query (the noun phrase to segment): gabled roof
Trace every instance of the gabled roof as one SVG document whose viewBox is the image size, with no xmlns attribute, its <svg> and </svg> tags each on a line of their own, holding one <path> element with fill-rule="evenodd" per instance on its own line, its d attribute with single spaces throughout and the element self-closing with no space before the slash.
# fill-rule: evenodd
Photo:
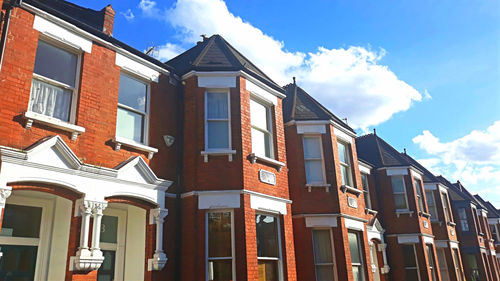
<svg viewBox="0 0 500 281">
<path fill-rule="evenodd" d="M 175 69 L 177 74 L 181 76 L 191 71 L 244 71 L 255 78 L 276 90 L 283 93 L 283 88 L 278 85 L 256 66 L 231 45 L 221 36 L 216 34 L 208 38 L 204 37 L 203 41 L 197 43 L 197 45 L 165 63 Z"/>
<path fill-rule="evenodd" d="M 104 10 L 98 11 L 82 7 L 63 0 L 23 0 L 23 2 L 50 14 L 67 22 L 72 24 L 81 29 L 97 37 L 129 52 L 162 68 L 166 69 L 173 72 L 171 68 L 165 64 L 148 55 L 108 35 L 103 32 L 103 24 Z"/>
<path fill-rule="evenodd" d="M 402 157 L 406 158 L 411 164 L 411 165 L 416 167 L 421 171 L 423 172 L 423 182 L 432 183 L 437 183 L 439 182 L 437 178 L 428 170 L 417 161 L 407 154 L 405 153 L 400 153 Z"/>
<path fill-rule="evenodd" d="M 349 131 L 354 132 L 354 130 L 321 104 L 295 83 L 292 83 L 284 86 L 286 98 L 283 101 L 283 117 L 285 123 L 292 120 L 299 121 L 326 120 L 334 121 Z"/>
<path fill-rule="evenodd" d="M 356 144 L 357 154 L 359 158 L 371 164 L 376 168 L 385 167 L 410 166 L 415 166 L 405 157 L 399 152 L 390 145 L 376 134 L 371 133 L 371 134 L 364 135 L 356 138 Z M 416 168 L 420 170 L 417 166 Z"/>
</svg>

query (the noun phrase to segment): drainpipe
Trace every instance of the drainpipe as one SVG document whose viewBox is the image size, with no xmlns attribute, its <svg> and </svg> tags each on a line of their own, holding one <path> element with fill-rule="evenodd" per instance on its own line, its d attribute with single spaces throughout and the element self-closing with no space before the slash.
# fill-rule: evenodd
<svg viewBox="0 0 500 281">
<path fill-rule="evenodd" d="M 8 3 L 4 3 L 4 6 L 6 6 L 5 13 L 2 13 L 2 17 L 1 22 L 3 23 L 2 34 L 0 40 L 0 73 L 2 68 L 6 41 L 9 27 L 11 14 L 12 13 L 12 9 L 17 6 L 17 7 L 21 5 L 22 0 L 12 0 Z"/>
</svg>

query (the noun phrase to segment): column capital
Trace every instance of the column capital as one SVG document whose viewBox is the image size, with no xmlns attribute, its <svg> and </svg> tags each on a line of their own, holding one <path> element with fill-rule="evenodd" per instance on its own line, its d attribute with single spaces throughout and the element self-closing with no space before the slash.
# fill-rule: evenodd
<svg viewBox="0 0 500 281">
<path fill-rule="evenodd" d="M 0 209 L 4 208 L 7 198 L 11 195 L 12 189 L 10 186 L 4 185 L 6 186 L 0 186 Z"/>
<path fill-rule="evenodd" d="M 161 224 L 163 223 L 165 218 L 168 214 L 168 209 L 161 208 L 157 208 L 155 209 L 151 209 L 150 211 L 149 224 Z"/>
<path fill-rule="evenodd" d="M 102 215 L 103 210 L 107 207 L 108 204 L 107 201 L 88 200 L 88 199 L 81 198 L 76 201 L 75 212 L 74 216 L 80 216 L 84 214 L 93 214 Z"/>
</svg>

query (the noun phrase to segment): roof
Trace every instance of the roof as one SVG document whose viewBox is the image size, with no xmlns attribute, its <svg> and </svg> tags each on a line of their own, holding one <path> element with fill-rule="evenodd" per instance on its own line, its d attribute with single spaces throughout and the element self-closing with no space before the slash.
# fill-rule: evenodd
<svg viewBox="0 0 500 281">
<path fill-rule="evenodd" d="M 488 212 L 488 217 L 491 218 L 500 218 L 500 212 L 491 202 L 487 201 L 485 201 L 482 197 L 478 195 L 474 195 L 474 196 L 477 200 L 481 202 Z"/>
<path fill-rule="evenodd" d="M 385 167 L 410 166 L 415 166 L 404 156 L 385 141 L 377 135 L 372 133 L 373 134 L 367 134 L 356 138 L 356 144 L 357 154 L 359 158 L 371 164 L 376 168 Z M 420 170 L 417 166 L 416 168 Z"/>
<path fill-rule="evenodd" d="M 472 202 L 477 205 L 481 208 L 486 209 L 486 206 L 466 189 L 459 180 L 455 183 L 452 183 L 441 175 L 440 175 L 436 177 L 439 181 L 440 182 L 448 187 L 455 193 L 458 195 L 464 200 Z"/>
<path fill-rule="evenodd" d="M 292 120 L 299 121 L 324 120 L 330 120 L 336 122 L 344 128 L 354 133 L 354 130 L 321 104 L 295 83 L 292 83 L 284 86 L 286 98 L 283 101 L 283 117 L 285 123 Z"/>
<path fill-rule="evenodd" d="M 104 10 L 98 11 L 82 7 L 63 0 L 24 0 L 23 2 L 42 10 L 52 15 L 72 24 L 81 29 L 99 38 L 125 50 L 160 67 L 173 72 L 172 68 L 158 60 L 120 41 L 113 37 L 108 35 L 103 32 L 103 24 Z"/>
<path fill-rule="evenodd" d="M 197 43 L 197 45 L 165 63 L 169 65 L 175 69 L 177 74 L 181 76 L 191 71 L 243 71 L 281 93 L 285 90 L 277 84 L 249 60 L 228 43 L 222 36 L 216 34 L 208 38 L 204 37 L 203 41 Z"/>
<path fill-rule="evenodd" d="M 401 153 L 401 157 L 402 156 L 408 160 L 411 164 L 411 165 L 416 167 L 421 171 L 423 172 L 423 182 L 426 183 L 438 183 L 439 181 L 433 174 L 417 161 L 407 154 L 405 153 Z"/>
</svg>

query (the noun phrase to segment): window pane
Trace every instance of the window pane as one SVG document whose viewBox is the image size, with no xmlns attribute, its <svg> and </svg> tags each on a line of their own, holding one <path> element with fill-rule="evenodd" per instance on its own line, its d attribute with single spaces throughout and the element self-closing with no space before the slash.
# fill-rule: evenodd
<svg viewBox="0 0 500 281">
<path fill-rule="evenodd" d="M 256 223 L 257 245 L 257 249 L 258 257 L 279 257 L 278 247 L 277 218 L 273 216 L 258 214 L 256 216 Z"/>
<path fill-rule="evenodd" d="M 258 260 L 258 268 L 259 276 L 258 280 L 261 281 L 278 281 L 278 261 L 274 260 Z"/>
<path fill-rule="evenodd" d="M 417 193 L 417 197 L 419 206 L 419 210 L 422 212 L 425 212 L 423 197 L 420 181 L 418 180 L 414 180 L 414 185 Z"/>
<path fill-rule="evenodd" d="M 441 193 L 441 197 L 443 205 L 445 215 L 446 219 L 446 221 L 451 221 L 449 211 L 449 207 L 447 197 L 445 193 Z"/>
<path fill-rule="evenodd" d="M 333 281 L 333 269 L 332 265 L 318 265 L 314 268 L 316 268 L 316 281 Z"/>
<path fill-rule="evenodd" d="M 349 168 L 351 167 L 342 165 L 340 166 L 341 170 L 341 176 L 342 184 L 345 185 L 351 186 L 351 184 L 349 174 Z"/>
<path fill-rule="evenodd" d="M 316 264 L 325 263 L 333 263 L 330 231 L 328 230 L 313 230 L 313 242 L 315 262 Z M 331 271 L 331 266 L 330 269 Z"/>
<path fill-rule="evenodd" d="M 143 142 L 143 132 L 144 116 L 142 115 L 122 108 L 118 108 L 117 115 L 117 134 L 118 136 L 133 140 L 137 142 Z"/>
<path fill-rule="evenodd" d="M 347 163 L 348 163 L 347 160 L 346 155 L 347 149 L 345 145 L 343 143 L 339 142 L 338 141 L 339 158 L 340 162 Z"/>
<path fill-rule="evenodd" d="M 395 205 L 396 209 L 406 209 L 408 208 L 406 203 L 406 199 L 404 194 L 394 194 Z"/>
<path fill-rule="evenodd" d="M 208 232 L 209 254 L 209 258 L 218 257 L 232 257 L 231 242 L 231 212 L 222 212 L 220 213 L 208 213 Z"/>
<path fill-rule="evenodd" d="M 30 110 L 34 112 L 42 114 L 68 122 L 69 118 L 71 100 L 72 92 L 59 87 L 54 86 L 35 79 L 33 79 L 32 84 L 30 100 Z"/>
<path fill-rule="evenodd" d="M 37 49 L 34 69 L 34 73 L 38 74 L 68 85 L 74 87 L 76 75 L 77 55 L 71 53 L 39 40 Z"/>
<path fill-rule="evenodd" d="M 403 254 L 404 258 L 404 266 L 407 267 L 415 267 L 417 266 L 416 261 L 416 259 L 413 245 L 402 245 Z"/>
<path fill-rule="evenodd" d="M 232 260 L 213 260 L 208 262 L 209 271 L 209 275 L 208 280 L 211 281 L 229 281 L 233 280 L 232 273 Z"/>
<path fill-rule="evenodd" d="M 361 270 L 362 271 L 360 266 L 353 266 L 352 271 L 353 269 L 353 280 L 356 281 L 360 281 L 364 280 L 362 278 L 362 274 Z"/>
<path fill-rule="evenodd" d="M 272 156 L 270 152 L 270 135 L 261 131 L 260 131 L 253 128 L 251 129 L 252 143 L 252 152 L 256 154 L 256 155 L 260 155 L 272 158 L 271 156 Z"/>
<path fill-rule="evenodd" d="M 102 253 L 103 251 L 104 260 L 101 266 L 98 270 L 97 279 L 97 281 L 113 281 L 114 279 L 115 265 L 116 252 L 114 251 L 103 250 Z"/>
<path fill-rule="evenodd" d="M 207 118 L 210 119 L 228 119 L 228 94 L 226 93 L 216 93 L 211 92 L 207 93 Z"/>
<path fill-rule="evenodd" d="M 322 161 L 320 160 L 306 160 L 305 163 L 306 177 L 307 183 L 323 183 L 323 178 Z"/>
<path fill-rule="evenodd" d="M 253 100 L 250 100 L 250 109 L 251 125 L 260 128 L 264 130 L 269 130 L 268 113 L 267 107 Z"/>
<path fill-rule="evenodd" d="M 426 191 L 426 195 L 427 203 L 429 210 L 432 219 L 438 219 L 434 197 L 433 191 Z"/>
<path fill-rule="evenodd" d="M 392 186 L 394 194 L 395 193 L 404 193 L 405 191 L 405 187 L 403 179 L 403 177 L 399 176 L 392 176 L 391 179 Z"/>
<path fill-rule="evenodd" d="M 406 269 L 406 280 L 404 281 L 419 281 L 418 278 L 418 270 L 416 269 Z"/>
<path fill-rule="evenodd" d="M 368 180 L 368 175 L 362 173 L 361 175 L 361 179 L 363 188 L 363 190 L 368 191 L 369 191 Z"/>
<path fill-rule="evenodd" d="M 36 207 L 10 204 L 6 204 L 4 211 L 4 214 L 1 232 L 0 231 L 0 236 L 20 237 L 35 238 L 39 238 L 42 211 L 42 207 Z"/>
<path fill-rule="evenodd" d="M 350 232 L 348 233 L 349 247 L 350 245 L 351 261 L 352 263 L 356 263 L 361 264 L 362 262 L 362 260 L 360 254 L 359 244 L 358 239 L 358 235 L 355 233 Z"/>
<path fill-rule="evenodd" d="M 120 76 L 119 95 L 119 103 L 133 108 L 137 110 L 142 112 L 146 112 L 147 84 L 142 82 L 122 73 Z"/>
<path fill-rule="evenodd" d="M 321 158 L 321 154 L 320 137 L 304 137 L 303 140 L 304 157 L 307 158 Z"/>
<path fill-rule="evenodd" d="M 438 263 L 440 268 L 440 272 L 442 280 L 443 281 L 448 281 L 450 280 L 449 277 L 446 260 L 444 249 L 440 248 L 442 249 L 437 249 L 436 254 L 437 252 Z"/>
<path fill-rule="evenodd" d="M 34 280 L 38 247 L 36 246 L 3 245 L 2 244 L 1 248 L 3 256 L 0 260 L 0 280 L 26 281 L 30 280 Z"/>
<path fill-rule="evenodd" d="M 207 121 L 208 139 L 208 148 L 229 148 L 229 130 L 227 121 Z"/>
<path fill-rule="evenodd" d="M 101 226 L 101 231 L 100 242 L 115 243 L 117 243 L 117 235 L 118 221 L 118 217 L 105 215 L 102 217 Z"/>
</svg>

